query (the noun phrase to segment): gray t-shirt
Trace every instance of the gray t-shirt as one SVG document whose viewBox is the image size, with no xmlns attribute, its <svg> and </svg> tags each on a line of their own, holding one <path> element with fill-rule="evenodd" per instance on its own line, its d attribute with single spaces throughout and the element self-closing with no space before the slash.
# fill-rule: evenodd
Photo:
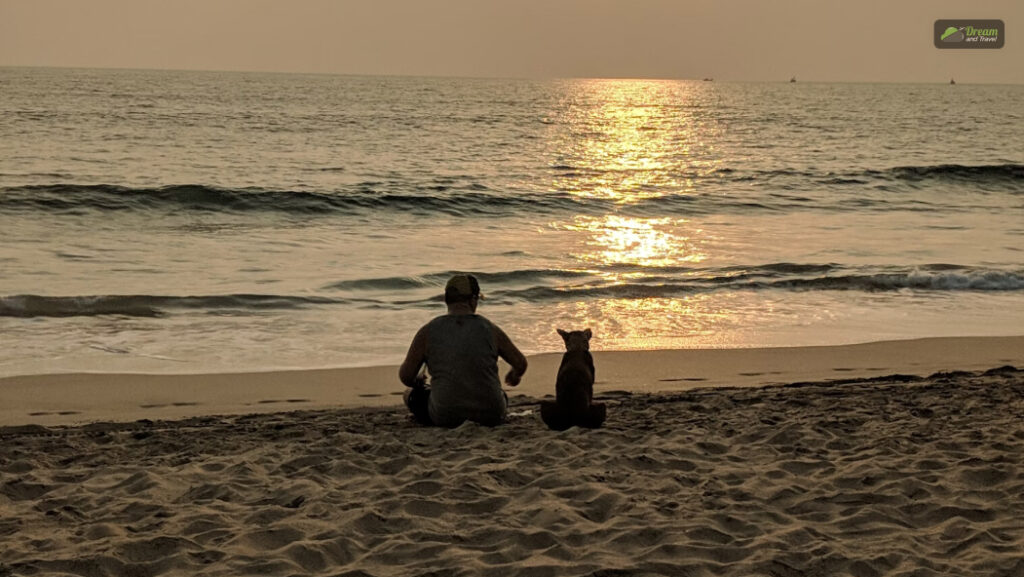
<svg viewBox="0 0 1024 577">
<path fill-rule="evenodd" d="M 495 425 L 503 422 L 507 408 L 507 401 L 499 380 L 497 363 L 498 353 L 493 324 L 482 315 L 443 315 L 428 322 L 426 362 L 431 378 L 431 391 L 428 408 L 432 422 L 438 426 L 455 427 L 468 420 L 487 425 Z"/>
</svg>

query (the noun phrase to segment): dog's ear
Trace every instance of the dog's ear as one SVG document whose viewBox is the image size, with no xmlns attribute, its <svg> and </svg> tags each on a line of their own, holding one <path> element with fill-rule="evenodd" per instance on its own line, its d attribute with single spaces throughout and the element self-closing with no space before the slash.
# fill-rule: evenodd
<svg viewBox="0 0 1024 577">
<path fill-rule="evenodd" d="M 583 333 L 584 337 L 589 341 L 592 337 L 592 332 L 589 328 L 583 331 Z"/>
<path fill-rule="evenodd" d="M 565 331 L 561 329 L 556 329 L 558 334 L 565 340 L 567 341 L 569 335 L 570 334 Z"/>
</svg>

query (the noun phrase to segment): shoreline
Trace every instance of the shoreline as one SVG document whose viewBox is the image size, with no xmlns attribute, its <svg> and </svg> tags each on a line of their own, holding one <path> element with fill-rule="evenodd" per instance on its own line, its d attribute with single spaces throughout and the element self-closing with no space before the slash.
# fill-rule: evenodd
<svg viewBox="0 0 1024 577">
<path fill-rule="evenodd" d="M 201 374 L 69 373 L 0 377 L 0 426 L 35 425 L 77 425 L 100 421 L 170 420 L 213 415 L 232 415 L 346 408 L 400 406 L 403 388 L 397 380 L 397 365 L 371 367 Z M 944 337 L 847 345 L 750 349 L 707 349 L 594 352 L 596 370 L 595 395 L 619 391 L 634 393 L 671 393 L 699 388 L 746 387 L 912 375 L 919 377 L 950 371 L 981 371 L 1003 366 L 1024 366 L 1024 336 L 1008 337 Z M 512 400 L 521 395 L 539 399 L 554 392 L 554 380 L 561 354 L 551 353 L 529 356 L 530 367 L 520 387 L 506 389 Z"/>
</svg>

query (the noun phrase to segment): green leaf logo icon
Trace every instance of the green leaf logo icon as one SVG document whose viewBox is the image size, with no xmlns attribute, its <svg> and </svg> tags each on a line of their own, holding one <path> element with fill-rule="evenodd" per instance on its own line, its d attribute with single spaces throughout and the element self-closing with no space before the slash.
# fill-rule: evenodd
<svg viewBox="0 0 1024 577">
<path fill-rule="evenodd" d="M 944 42 L 959 42 L 964 40 L 964 33 L 959 29 L 955 27 L 949 26 L 944 32 L 939 39 Z"/>
</svg>

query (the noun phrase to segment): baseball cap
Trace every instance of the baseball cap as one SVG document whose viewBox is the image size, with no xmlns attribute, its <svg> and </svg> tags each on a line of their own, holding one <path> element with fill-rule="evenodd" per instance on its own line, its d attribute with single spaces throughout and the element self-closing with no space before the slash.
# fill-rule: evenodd
<svg viewBox="0 0 1024 577">
<path fill-rule="evenodd" d="M 446 296 L 452 296 L 464 298 L 475 296 L 482 298 L 478 281 L 475 276 L 464 274 L 456 274 L 449 279 L 445 287 L 445 292 Z"/>
</svg>

